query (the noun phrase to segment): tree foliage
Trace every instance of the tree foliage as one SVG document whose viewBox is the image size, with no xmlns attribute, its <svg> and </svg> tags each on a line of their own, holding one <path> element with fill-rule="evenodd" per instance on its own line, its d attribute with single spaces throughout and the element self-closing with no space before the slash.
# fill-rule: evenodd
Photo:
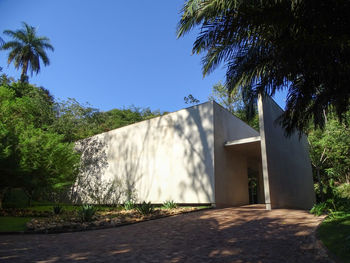
<svg viewBox="0 0 350 263">
<path fill-rule="evenodd" d="M 331 106 L 339 118 L 349 109 L 350 90 L 348 86 L 350 79 L 349 71 L 350 67 L 350 16 L 350 2 L 337 0 L 323 1 L 285 0 L 189 0 L 184 5 L 181 19 L 178 26 L 178 37 L 182 36 L 196 26 L 200 26 L 200 32 L 193 46 L 193 53 L 204 53 L 203 60 L 203 75 L 208 74 L 224 62 L 227 68 L 226 77 L 226 85 L 229 91 L 233 92 L 239 90 L 247 103 L 254 101 L 258 93 L 273 95 L 278 90 L 287 89 L 288 93 L 286 105 L 286 110 L 282 116 L 281 123 L 288 133 L 296 129 L 302 130 L 307 127 L 311 119 L 316 126 L 323 127 L 324 123 L 323 112 Z"/>
<path fill-rule="evenodd" d="M 25 83 L 13 83 L 10 85 L 0 85 L 0 185 L 1 199 L 5 191 L 10 188 L 22 188 L 30 199 L 36 194 L 41 194 L 54 192 L 70 185 L 74 182 L 79 162 L 79 155 L 74 150 L 74 144 L 63 142 L 64 137 L 54 131 L 51 127 L 54 120 L 54 115 L 52 98 L 45 89 L 35 87 Z M 18 90 L 20 86 L 22 89 Z"/>
<path fill-rule="evenodd" d="M 22 188 L 30 199 L 36 196 L 43 196 L 49 194 L 53 197 L 72 186 L 76 182 L 78 173 L 81 168 L 80 161 L 80 155 L 76 150 L 75 142 L 96 134 L 161 115 L 158 111 L 152 112 L 149 108 L 144 109 L 133 107 L 122 109 L 115 109 L 104 112 L 98 110 L 88 105 L 83 105 L 73 99 L 65 101 L 56 102 L 51 94 L 44 88 L 34 86 L 24 82 L 17 82 L 3 74 L 0 78 L 0 202 L 7 189 Z"/>
<path fill-rule="evenodd" d="M 327 119 L 324 130 L 316 129 L 311 129 L 308 136 L 310 144 L 310 155 L 313 166 L 320 170 L 324 182 L 332 179 L 340 183 L 350 183 L 350 111 L 344 115 L 345 120 L 342 123 L 338 121 L 334 113 L 328 113 Z"/>
<path fill-rule="evenodd" d="M 100 133 L 109 131 L 121 127 L 161 115 L 159 111 L 152 112 L 148 107 L 144 109 L 131 106 L 132 107 L 121 109 L 114 109 L 104 112 L 92 107 L 88 104 L 82 104 L 74 99 L 68 99 L 68 100 L 55 103 L 56 117 L 55 123 L 53 124 L 53 128 L 60 134 L 64 135 L 66 141 L 72 142 L 95 135 Z"/>
<path fill-rule="evenodd" d="M 5 30 L 3 33 L 13 39 L 4 43 L 1 48 L 4 50 L 9 50 L 8 59 L 8 64 L 14 63 L 15 68 L 17 69 L 21 68 L 21 81 L 24 82 L 28 80 L 27 71 L 29 70 L 32 75 L 35 71 L 36 75 L 41 70 L 40 61 L 46 66 L 50 64 L 50 61 L 47 55 L 45 50 L 48 49 L 52 51 L 54 50 L 53 46 L 50 44 L 50 40 L 46 37 L 41 36 L 37 36 L 36 29 L 24 22 L 22 22 L 23 28 L 15 31 L 9 30 Z"/>
<path fill-rule="evenodd" d="M 257 108 L 256 104 L 250 105 L 248 107 L 252 107 L 248 112 L 246 108 L 247 106 L 243 101 L 241 93 L 233 93 L 229 94 L 225 86 L 220 81 L 212 87 L 212 94 L 207 98 L 211 101 L 215 101 L 225 108 L 233 114 L 245 122 L 258 131 L 259 129 L 259 117 Z"/>
</svg>

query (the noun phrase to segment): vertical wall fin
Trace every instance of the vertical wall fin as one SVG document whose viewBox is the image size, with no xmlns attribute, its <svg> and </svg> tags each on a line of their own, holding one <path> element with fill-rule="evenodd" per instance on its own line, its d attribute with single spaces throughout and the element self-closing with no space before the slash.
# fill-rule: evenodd
<svg viewBox="0 0 350 263">
<path fill-rule="evenodd" d="M 287 137 L 283 128 L 276 121 L 283 111 L 269 96 L 259 96 L 259 116 L 261 140 L 261 144 L 263 171 L 266 203 L 271 203 L 271 208 L 293 208 L 310 209 L 315 202 L 315 196 L 313 184 L 311 164 L 309 156 L 307 139 L 305 135 L 299 136 L 298 131 Z"/>
<path fill-rule="evenodd" d="M 259 123 L 261 142 L 261 147 L 262 167 L 263 176 L 264 192 L 266 208 L 267 210 L 271 210 L 270 189 L 269 185 L 268 170 L 267 156 L 266 149 L 265 128 L 264 130 L 264 117 L 262 99 L 262 97 L 259 93 L 258 103 Z"/>
</svg>

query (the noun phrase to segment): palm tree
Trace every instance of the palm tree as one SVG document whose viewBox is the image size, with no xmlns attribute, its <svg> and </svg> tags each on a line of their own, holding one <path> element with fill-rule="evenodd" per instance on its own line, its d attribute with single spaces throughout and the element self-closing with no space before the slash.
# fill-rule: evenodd
<svg viewBox="0 0 350 263">
<path fill-rule="evenodd" d="M 349 87 L 350 77 L 350 36 L 348 28 L 350 27 L 350 2 L 333 0 L 195 0 L 187 0 L 182 11 L 182 15 L 178 27 L 178 37 L 182 36 L 197 26 L 201 29 L 193 46 L 193 53 L 203 53 L 203 75 L 209 74 L 224 62 L 226 67 L 226 87 L 230 92 L 240 91 L 248 104 L 255 100 L 258 93 L 273 95 L 278 90 L 288 90 L 286 110 L 281 119 L 282 125 L 289 134 L 296 128 L 300 130 L 307 127 L 311 119 L 315 125 L 323 127 L 324 123 L 324 112 L 332 106 L 336 111 L 339 117 L 350 109 L 350 91 Z"/>
<path fill-rule="evenodd" d="M 50 42 L 49 38 L 45 37 L 41 37 L 36 35 L 36 29 L 23 21 L 23 29 L 18 30 L 14 31 L 10 30 L 6 30 L 2 33 L 9 36 L 14 40 L 6 42 L 2 45 L 1 49 L 6 50 L 10 50 L 8 57 L 8 64 L 13 62 L 16 69 L 22 68 L 21 78 L 21 82 L 25 82 L 28 78 L 27 74 L 28 68 L 32 75 L 34 71 L 37 75 L 40 70 L 40 59 L 46 67 L 50 62 L 45 50 L 46 49 L 53 51 L 54 49 Z"/>
</svg>

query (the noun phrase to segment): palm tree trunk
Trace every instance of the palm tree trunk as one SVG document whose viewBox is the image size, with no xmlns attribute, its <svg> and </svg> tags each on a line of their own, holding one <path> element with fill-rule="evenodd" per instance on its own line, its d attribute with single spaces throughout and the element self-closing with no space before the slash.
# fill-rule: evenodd
<svg viewBox="0 0 350 263">
<path fill-rule="evenodd" d="M 28 82 L 27 69 L 28 71 L 28 61 L 25 61 L 23 64 L 23 66 L 20 80 L 22 83 L 27 82 Z"/>
</svg>

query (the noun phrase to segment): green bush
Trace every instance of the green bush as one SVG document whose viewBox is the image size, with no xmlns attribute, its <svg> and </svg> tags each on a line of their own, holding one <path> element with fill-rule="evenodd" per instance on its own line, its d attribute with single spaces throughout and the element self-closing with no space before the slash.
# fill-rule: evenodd
<svg viewBox="0 0 350 263">
<path fill-rule="evenodd" d="M 339 186 L 336 189 L 338 196 L 342 198 L 350 199 L 350 184 L 343 184 Z"/>
<path fill-rule="evenodd" d="M 135 208 L 136 206 L 135 202 L 133 200 L 129 200 L 125 202 L 124 205 L 124 209 L 127 210 L 131 210 Z"/>
<path fill-rule="evenodd" d="M 93 218 L 96 212 L 96 210 L 94 206 L 92 205 L 83 205 L 79 211 L 78 212 L 80 218 L 82 222 L 88 222 L 92 221 Z"/>
<path fill-rule="evenodd" d="M 53 211 L 55 215 L 58 215 L 62 213 L 63 211 L 63 207 L 59 204 L 57 204 L 53 206 Z"/>
<path fill-rule="evenodd" d="M 166 201 L 163 203 L 163 207 L 167 209 L 173 209 L 177 208 L 177 204 L 172 200 L 168 200 L 170 201 Z"/>
<path fill-rule="evenodd" d="M 328 212 L 329 210 L 329 209 L 326 202 L 322 203 L 320 203 L 316 204 L 311 208 L 310 213 L 315 214 L 313 215 L 319 216 Z"/>
<path fill-rule="evenodd" d="M 350 184 L 343 184 L 339 186 L 335 187 L 334 184 L 330 184 L 330 188 L 329 186 L 330 191 L 328 191 L 328 199 L 324 202 L 319 203 L 315 205 L 314 206 L 310 211 L 312 213 L 316 215 L 326 214 L 330 214 L 334 212 L 345 211 L 350 211 Z"/>
<path fill-rule="evenodd" d="M 144 200 L 142 203 L 136 206 L 136 208 L 139 213 L 143 215 L 148 215 L 152 213 L 154 209 L 153 204 L 152 206 L 151 202 L 146 203 Z"/>
</svg>

